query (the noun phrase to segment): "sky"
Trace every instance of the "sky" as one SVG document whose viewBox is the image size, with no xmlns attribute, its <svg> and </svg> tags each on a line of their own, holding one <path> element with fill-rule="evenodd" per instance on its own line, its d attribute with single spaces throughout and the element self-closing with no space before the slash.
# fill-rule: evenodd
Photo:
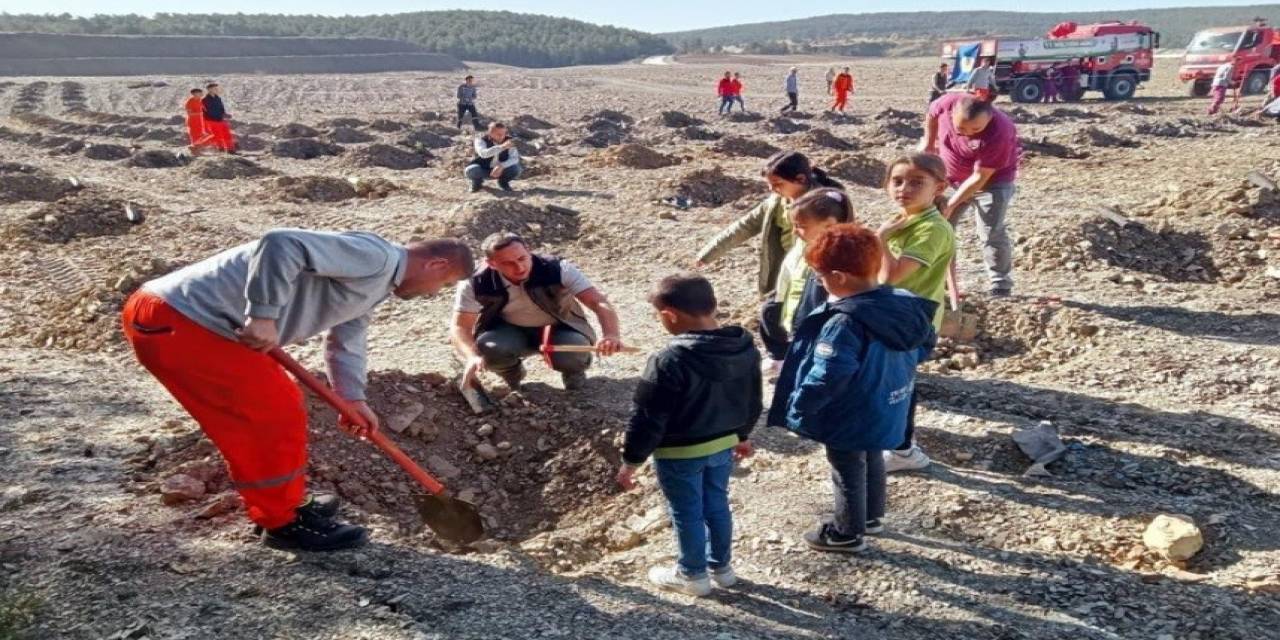
<svg viewBox="0 0 1280 640">
<path fill-rule="evenodd" d="M 793 19 L 833 13 L 860 13 L 865 12 L 955 10 L 960 5 L 953 1 L 927 0 L 864 0 L 858 3 L 838 0 L 808 0 L 804 2 L 786 2 L 778 0 L 740 0 L 713 2 L 698 2 L 687 0 L 642 0 L 631 2 L 606 2 L 599 0 L 527 0 L 523 2 L 494 1 L 466 3 L 426 0 L 361 0 L 358 4 L 347 0 L 219 0 L 215 3 L 197 3 L 175 0 L 0 0 L 0 13 L 70 13 L 74 15 L 115 14 L 192 13 L 269 13 L 334 15 L 399 13 L 413 11 L 448 9 L 490 9 L 554 15 L 653 32 L 665 32 L 746 23 Z M 1241 0 L 1195 0 L 1188 2 L 1149 0 L 984 0 L 981 7 L 988 10 L 1063 11 L 1117 10 L 1179 6 L 1241 5 Z"/>
</svg>

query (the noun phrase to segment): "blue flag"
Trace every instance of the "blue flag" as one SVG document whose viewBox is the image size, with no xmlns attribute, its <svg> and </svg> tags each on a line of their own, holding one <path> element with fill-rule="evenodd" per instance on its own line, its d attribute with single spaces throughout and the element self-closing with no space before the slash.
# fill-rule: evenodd
<svg viewBox="0 0 1280 640">
<path fill-rule="evenodd" d="M 970 77 L 972 72 L 978 65 L 978 60 L 981 49 L 981 42 L 956 46 L 956 58 L 953 65 L 950 79 L 952 83 L 962 83 L 967 82 Z"/>
</svg>

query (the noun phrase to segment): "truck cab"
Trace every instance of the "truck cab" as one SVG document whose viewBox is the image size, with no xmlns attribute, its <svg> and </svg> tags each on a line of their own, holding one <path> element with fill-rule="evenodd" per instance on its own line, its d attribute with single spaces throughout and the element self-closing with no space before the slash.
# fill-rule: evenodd
<svg viewBox="0 0 1280 640">
<path fill-rule="evenodd" d="M 1265 21 L 1260 20 L 1249 26 L 1210 28 L 1197 33 L 1188 45 L 1179 73 L 1179 79 L 1184 83 L 1190 83 L 1189 93 L 1193 96 L 1202 97 L 1209 94 L 1212 79 L 1218 67 L 1227 62 L 1235 62 L 1233 86 L 1238 87 L 1245 96 L 1264 93 L 1269 79 L 1270 69 L 1280 61 L 1280 30 L 1268 26 Z"/>
</svg>

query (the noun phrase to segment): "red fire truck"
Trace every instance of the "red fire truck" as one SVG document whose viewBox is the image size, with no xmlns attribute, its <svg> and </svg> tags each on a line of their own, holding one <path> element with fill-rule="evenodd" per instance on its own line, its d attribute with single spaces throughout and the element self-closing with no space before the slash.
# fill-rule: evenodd
<svg viewBox="0 0 1280 640">
<path fill-rule="evenodd" d="M 1188 46 L 1179 73 L 1179 79 L 1184 83 L 1190 83 L 1189 93 L 1193 96 L 1202 97 L 1210 92 L 1211 82 L 1217 68 L 1228 61 L 1235 61 L 1233 86 L 1240 87 L 1242 93 L 1247 95 L 1260 94 L 1266 91 L 1271 69 L 1280 61 L 1280 29 L 1267 26 L 1266 21 L 1259 19 L 1252 26 L 1211 28 L 1197 33 Z"/>
<path fill-rule="evenodd" d="M 1153 50 L 1159 46 L 1160 34 L 1137 22 L 1111 22 L 1083 25 L 1067 22 L 1058 25 L 1043 38 L 1027 39 L 990 39 L 978 41 L 943 43 L 943 58 L 952 65 L 952 84 L 965 83 L 975 68 L 988 59 L 994 62 L 995 87 L 1017 102 L 1039 102 L 1043 96 L 1047 70 L 1056 63 L 1059 68 L 1074 67 L 1079 81 L 1071 86 L 1060 86 L 1060 96 L 1067 101 L 1080 100 L 1087 91 L 1100 91 L 1107 100 L 1124 100 L 1132 97 L 1141 83 L 1149 80 L 1153 63 Z"/>
</svg>

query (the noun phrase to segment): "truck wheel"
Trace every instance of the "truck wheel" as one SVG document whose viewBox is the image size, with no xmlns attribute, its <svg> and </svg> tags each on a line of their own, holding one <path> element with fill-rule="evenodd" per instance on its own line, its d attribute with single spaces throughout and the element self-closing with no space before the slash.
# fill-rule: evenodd
<svg viewBox="0 0 1280 640">
<path fill-rule="evenodd" d="M 1189 90 L 1188 92 L 1191 97 L 1203 98 L 1209 95 L 1211 88 L 1211 84 L 1209 81 L 1201 80 L 1196 80 L 1189 86 Z"/>
<path fill-rule="evenodd" d="M 1107 84 L 1104 94 L 1107 100 L 1127 100 L 1133 97 L 1136 91 L 1137 85 L 1137 81 L 1134 75 L 1126 73 L 1121 73 L 1111 77 Z"/>
<path fill-rule="evenodd" d="M 1078 102 L 1083 99 L 1085 92 L 1084 88 L 1077 85 L 1069 87 L 1063 89 L 1060 94 L 1061 99 L 1067 102 Z"/>
<path fill-rule="evenodd" d="M 1269 71 L 1264 69 L 1254 71 L 1247 76 L 1242 87 L 1242 93 L 1245 95 L 1260 95 L 1266 91 L 1269 78 Z"/>
<path fill-rule="evenodd" d="M 1015 102 L 1026 103 L 1037 103 L 1042 100 L 1044 93 L 1042 81 L 1036 77 L 1019 78 L 1015 83 L 1011 97 Z"/>
</svg>

